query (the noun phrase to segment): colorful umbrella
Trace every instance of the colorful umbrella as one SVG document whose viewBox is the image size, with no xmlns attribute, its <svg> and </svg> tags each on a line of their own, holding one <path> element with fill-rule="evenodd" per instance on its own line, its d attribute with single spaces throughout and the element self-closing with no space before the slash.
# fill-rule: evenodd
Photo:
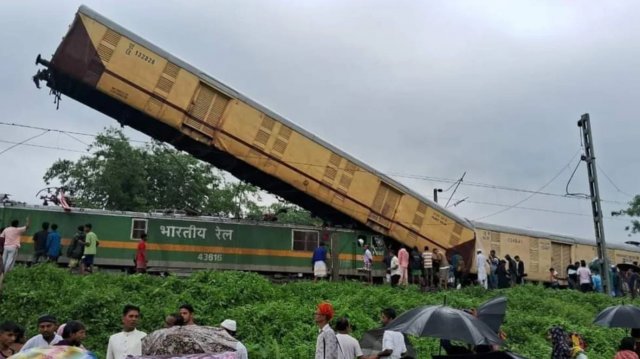
<svg viewBox="0 0 640 359">
<path fill-rule="evenodd" d="M 142 356 L 132 358 L 134 359 L 237 359 L 237 356 L 235 352 L 225 352 L 227 353 L 213 354 L 200 354 L 178 355 L 174 355 L 152 356 Z"/>
<path fill-rule="evenodd" d="M 72 346 L 50 346 L 43 348 L 35 348 L 26 350 L 26 351 L 17 353 L 10 357 L 12 359 L 97 359 L 93 353 L 78 347 Z"/>
</svg>

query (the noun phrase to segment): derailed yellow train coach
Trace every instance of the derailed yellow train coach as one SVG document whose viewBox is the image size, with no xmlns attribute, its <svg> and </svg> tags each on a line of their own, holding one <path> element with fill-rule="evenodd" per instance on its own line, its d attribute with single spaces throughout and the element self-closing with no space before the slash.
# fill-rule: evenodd
<svg viewBox="0 0 640 359">
<path fill-rule="evenodd" d="M 44 81 L 57 95 L 64 94 L 148 135 L 172 145 L 305 208 L 334 225 L 365 226 L 409 246 L 439 248 L 462 253 L 470 263 L 475 244 L 473 225 L 311 134 L 211 77 L 139 37 L 83 5 L 79 10 L 71 27 L 50 61 L 38 58 L 37 62 L 48 67 L 34 77 L 35 82 Z"/>
</svg>

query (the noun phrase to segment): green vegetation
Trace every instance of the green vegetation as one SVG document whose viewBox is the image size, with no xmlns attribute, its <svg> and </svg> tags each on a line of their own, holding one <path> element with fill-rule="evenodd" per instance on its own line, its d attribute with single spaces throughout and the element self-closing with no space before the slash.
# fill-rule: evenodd
<svg viewBox="0 0 640 359">
<path fill-rule="evenodd" d="M 129 140 L 120 129 L 108 128 L 97 136 L 89 148 L 92 152 L 75 161 L 59 160 L 52 164 L 44 176 L 45 184 L 58 183 L 67 188 L 67 192 L 72 194 L 76 202 L 76 206 L 82 207 L 144 212 L 155 209 L 174 209 L 194 211 L 198 213 L 227 217 L 261 219 L 266 216 L 284 223 L 318 225 L 322 222 L 300 207 L 284 202 L 279 202 L 266 206 L 259 204 L 261 193 L 257 187 L 241 181 L 229 181 L 224 173 L 190 155 L 168 147 L 155 140 L 143 146 L 133 146 Z"/>
<path fill-rule="evenodd" d="M 324 282 L 315 284 L 305 281 L 286 284 L 272 284 L 265 278 L 255 273 L 202 271 L 184 279 L 173 277 L 164 278 L 138 275 L 97 274 L 83 277 L 69 274 L 64 270 L 45 265 L 29 268 L 17 268 L 7 276 L 0 306 L 0 318 L 17 322 L 27 326 L 29 336 L 36 334 L 36 318 L 43 313 L 52 313 L 62 320 L 78 319 L 84 322 L 89 330 L 86 346 L 103 358 L 109 335 L 119 331 L 121 308 L 128 303 L 140 305 L 144 316 L 141 329 L 149 332 L 162 327 L 165 314 L 176 311 L 180 303 L 187 302 L 195 306 L 198 323 L 215 326 L 227 317 L 237 320 L 241 338 L 249 348 L 251 358 L 312 358 L 317 331 L 313 323 L 314 306 L 323 299 L 333 303 L 337 316 L 347 315 L 357 327 L 354 337 L 360 338 L 364 331 L 378 327 L 378 312 L 385 307 L 394 307 L 399 312 L 418 306 L 443 303 L 444 299 L 453 307 L 466 308 L 477 306 L 489 298 L 502 294 L 508 296 L 508 313 L 504 329 L 508 336 L 505 347 L 534 359 L 550 357 L 550 347 L 546 339 L 546 330 L 556 323 L 583 334 L 589 346 L 587 354 L 592 358 L 612 358 L 619 341 L 625 334 L 623 330 L 598 327 L 590 324 L 596 314 L 607 306 L 619 304 L 623 301 L 598 294 L 585 294 L 564 290 L 557 291 L 531 285 L 503 291 L 487 292 L 477 287 L 443 293 L 425 294 L 414 288 L 403 290 L 380 286 L 369 286 L 353 282 L 330 283 Z M 437 351 L 437 341 L 429 338 L 412 338 L 422 359 Z"/>
</svg>

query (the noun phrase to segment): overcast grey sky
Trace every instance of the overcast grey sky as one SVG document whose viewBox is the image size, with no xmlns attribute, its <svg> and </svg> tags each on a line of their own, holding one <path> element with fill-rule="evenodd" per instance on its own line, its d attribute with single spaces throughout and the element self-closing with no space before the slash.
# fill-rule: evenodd
<svg viewBox="0 0 640 359">
<path fill-rule="evenodd" d="M 465 182 L 537 190 L 558 175 L 543 191 L 561 195 L 578 158 L 580 143 L 577 121 L 585 111 L 591 115 L 605 214 L 623 207 L 639 189 L 640 161 L 634 145 L 640 131 L 636 107 L 639 91 L 640 1 L 310 1 L 88 1 L 84 3 L 107 17 L 197 67 L 345 151 L 430 198 L 434 188 L 447 188 L 451 184 L 423 178 L 455 178 L 466 172 Z M 17 1 L 3 2 L 0 17 L 1 68 L 0 73 L 2 117 L 0 121 L 94 133 L 118 122 L 66 97 L 57 112 L 46 89 L 37 90 L 29 78 L 35 73 L 34 59 L 39 52 L 50 59 L 81 2 Z M 594 238 L 590 204 L 587 200 L 538 195 L 503 213 L 489 216 L 530 196 L 526 193 L 462 184 L 453 199 L 469 199 L 450 209 L 463 217 L 493 223 L 589 238 Z M 36 203 L 35 193 L 44 186 L 42 177 L 47 167 L 59 158 L 77 159 L 82 153 L 22 146 L 1 154 L 0 192 L 12 193 L 15 200 Z M 82 151 L 87 146 L 65 135 L 49 132 L 27 143 Z M 629 219 L 606 218 L 605 229 L 610 242 L 622 242 L 628 239 L 625 229 Z M 0 126 L 0 141 L 23 141 L 43 131 Z M 588 193 L 585 164 L 580 165 L 569 191 Z M 130 137 L 144 141 L 147 137 L 128 128 Z M 440 203 L 445 204 L 451 191 L 440 194 Z M 0 142 L 0 151 L 12 145 Z"/>
</svg>

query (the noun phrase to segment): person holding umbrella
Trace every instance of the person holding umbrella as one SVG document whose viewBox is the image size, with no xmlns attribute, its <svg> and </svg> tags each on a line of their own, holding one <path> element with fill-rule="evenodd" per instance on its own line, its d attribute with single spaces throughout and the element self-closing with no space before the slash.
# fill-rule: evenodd
<svg viewBox="0 0 640 359">
<path fill-rule="evenodd" d="M 385 330 L 384 332 L 382 344 L 382 351 L 373 356 L 369 357 L 369 359 L 376 359 L 384 357 L 388 357 L 390 359 L 399 359 L 407 350 L 405 343 L 403 334 L 399 332 L 390 330 Z M 396 318 L 396 311 L 392 308 L 385 308 L 381 314 L 381 321 L 384 327 L 388 326 L 388 324 Z"/>
</svg>

